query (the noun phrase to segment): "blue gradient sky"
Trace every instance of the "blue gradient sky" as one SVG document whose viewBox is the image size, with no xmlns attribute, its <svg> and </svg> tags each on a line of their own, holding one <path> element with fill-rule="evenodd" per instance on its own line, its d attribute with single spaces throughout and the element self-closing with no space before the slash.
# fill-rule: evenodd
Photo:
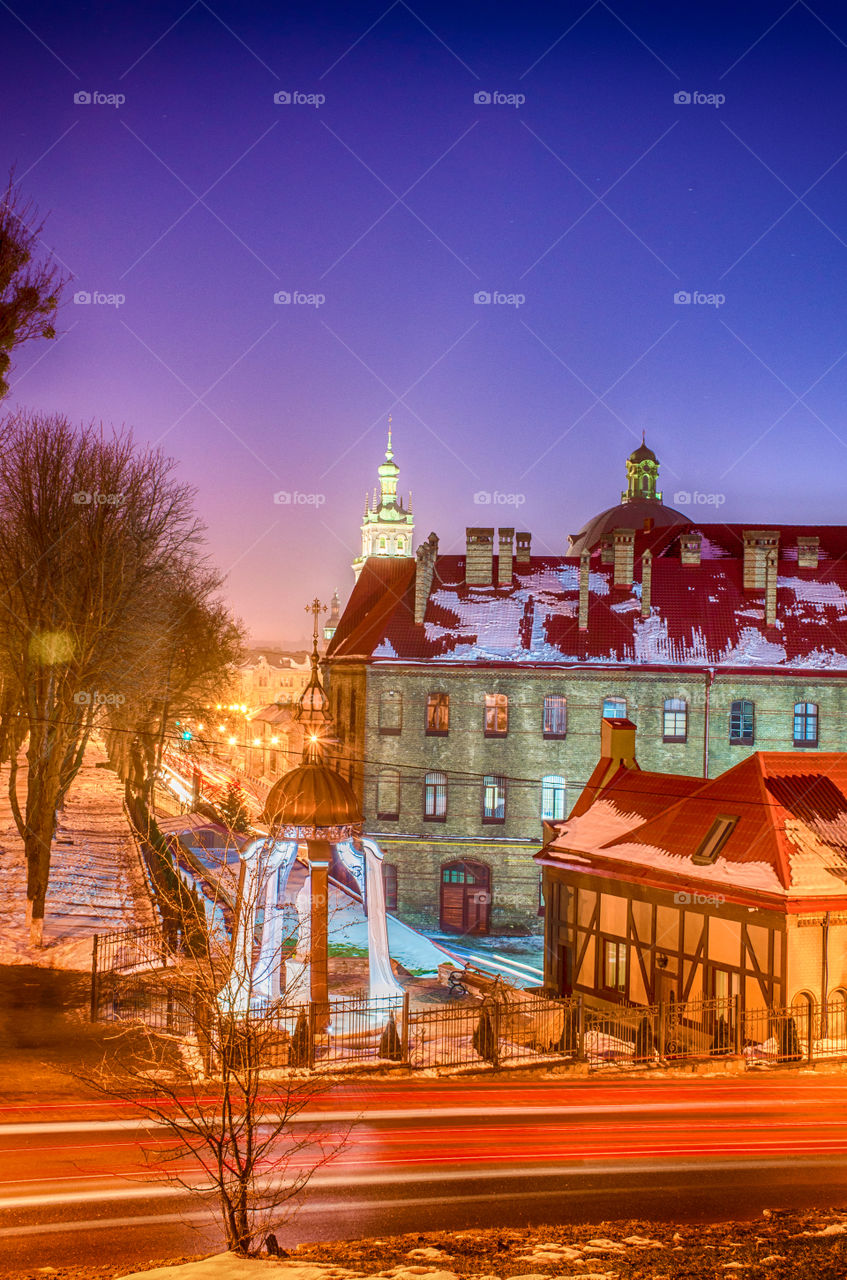
<svg viewBox="0 0 847 1280">
<path fill-rule="evenodd" d="M 625 458 L 644 430 L 661 460 L 666 501 L 679 490 L 721 495 L 727 521 L 843 522 L 847 445 L 847 21 L 842 4 L 644 5 L 247 4 L 58 5 L 0 5 L 2 155 L 49 219 L 45 238 L 74 277 L 60 315 L 61 340 L 20 351 L 7 404 L 126 424 L 179 459 L 184 477 L 197 486 L 215 560 L 229 572 L 228 597 L 259 639 L 302 640 L 308 598 L 349 592 L 365 490 L 373 486 L 391 411 L 403 490 L 413 488 L 419 540 L 435 528 L 446 552 L 461 548 L 466 524 L 503 523 L 531 529 L 537 551 L 563 551 L 567 534 L 619 496 Z M 75 289 L 126 295 L 123 306 L 73 304 Z M 474 305 L 478 290 L 525 295 L 524 305 Z M 324 305 L 274 305 L 275 292 L 324 294 Z M 475 505 L 477 491 L 521 495 L 521 507 Z M 274 104 L 278 91 L 325 95 L 322 106 Z M 677 290 L 724 295 L 724 305 L 674 303 Z M 74 103 L 77 92 L 126 95 L 122 106 Z M 524 94 L 523 106 L 474 103 L 475 93 Z M 722 106 L 674 102 L 675 93 L 725 94 Z M 274 504 L 275 491 L 321 496 L 322 504 Z"/>
</svg>

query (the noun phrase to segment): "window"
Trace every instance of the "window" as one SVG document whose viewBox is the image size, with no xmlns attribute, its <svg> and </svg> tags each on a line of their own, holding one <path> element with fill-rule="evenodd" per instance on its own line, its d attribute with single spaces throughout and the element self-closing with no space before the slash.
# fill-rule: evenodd
<svg viewBox="0 0 847 1280">
<path fill-rule="evenodd" d="M 746 745 L 752 745 L 754 741 L 754 703 L 749 700 L 732 701 L 731 707 L 729 739 L 731 743 Z"/>
<path fill-rule="evenodd" d="M 426 713 L 426 734 L 433 736 L 446 735 L 449 730 L 449 694 L 440 692 L 427 694 Z"/>
<path fill-rule="evenodd" d="M 797 703 L 794 707 L 794 723 L 793 738 L 795 747 L 803 747 L 818 746 L 818 705 L 814 703 Z"/>
<path fill-rule="evenodd" d="M 626 699 L 615 697 L 606 697 L 603 703 L 603 718 L 626 718 L 627 714 L 627 704 Z"/>
<path fill-rule="evenodd" d="M 395 864 L 382 862 L 382 873 L 385 903 L 385 907 L 387 911 L 397 911 L 397 868 Z"/>
<path fill-rule="evenodd" d="M 548 775 L 542 778 L 542 794 L 541 815 L 542 819 L 550 821 L 563 820 L 566 816 L 566 778 L 556 775 Z"/>
<path fill-rule="evenodd" d="M 403 553 L 405 549 L 405 540 L 401 535 L 397 540 L 397 548 L 398 552 Z"/>
<path fill-rule="evenodd" d="M 543 737 L 548 738 L 565 738 L 567 731 L 567 698 L 562 695 L 546 695 L 544 699 L 543 716 Z"/>
<path fill-rule="evenodd" d="M 392 690 L 381 692 L 379 703 L 379 734 L 384 735 L 400 735 L 402 728 L 402 715 L 403 703 L 402 692 Z"/>
<path fill-rule="evenodd" d="M 425 774 L 424 784 L 424 819 L 428 821 L 445 821 L 447 806 L 447 777 L 443 772 L 436 771 Z"/>
<path fill-rule="evenodd" d="M 508 700 L 505 694 L 485 694 L 484 727 L 485 735 L 489 737 L 504 736 L 508 733 Z"/>
<path fill-rule="evenodd" d="M 692 862 L 699 865 L 713 864 L 716 860 L 737 823 L 739 817 L 731 815 L 719 815 L 712 824 L 703 840 L 692 856 Z"/>
<path fill-rule="evenodd" d="M 687 738 L 687 724 L 688 708 L 686 700 L 677 698 L 664 700 L 663 727 L 663 742 L 685 742 Z"/>
<path fill-rule="evenodd" d="M 485 775 L 483 786 L 483 822 L 493 823 L 505 821 L 506 790 L 506 781 L 504 777 L 497 775 Z"/>
<path fill-rule="evenodd" d="M 351 689 L 350 693 L 349 710 L 349 729 L 351 737 L 355 733 L 356 725 L 357 703 L 355 690 Z"/>
<path fill-rule="evenodd" d="M 377 780 L 377 818 L 396 820 L 399 816 L 400 798 L 400 778 L 399 771 L 395 769 L 384 769 L 379 774 Z"/>
<path fill-rule="evenodd" d="M 625 996 L 627 983 L 627 952 L 626 943 L 621 941 L 603 938 L 601 957 L 602 964 L 601 985 L 605 990 L 616 992 Z"/>
<path fill-rule="evenodd" d="M 380 537 L 379 542 L 379 550 L 386 550 L 386 541 L 385 537 Z"/>
</svg>

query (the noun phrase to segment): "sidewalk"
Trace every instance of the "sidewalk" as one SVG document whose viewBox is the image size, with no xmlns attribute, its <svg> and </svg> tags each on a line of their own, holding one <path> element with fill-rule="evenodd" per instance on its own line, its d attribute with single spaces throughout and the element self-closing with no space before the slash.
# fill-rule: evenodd
<svg viewBox="0 0 847 1280">
<path fill-rule="evenodd" d="M 85 970 L 90 966 L 93 934 L 154 923 L 154 916 L 122 804 L 124 787 L 106 764 L 106 754 L 99 745 L 91 743 L 59 818 L 53 845 L 44 929 L 44 947 L 38 951 L 31 948 L 25 920 L 26 876 L 23 844 L 15 825 L 8 796 L 8 765 L 0 771 L 0 963 Z M 18 776 L 18 792 L 23 809 L 27 766 L 23 758 Z"/>
</svg>

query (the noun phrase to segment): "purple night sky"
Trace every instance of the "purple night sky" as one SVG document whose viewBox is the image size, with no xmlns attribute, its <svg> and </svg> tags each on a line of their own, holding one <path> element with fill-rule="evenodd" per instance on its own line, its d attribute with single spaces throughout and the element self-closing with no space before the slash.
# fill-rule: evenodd
<svg viewBox="0 0 847 1280">
<path fill-rule="evenodd" d="M 182 477 L 196 485 L 214 559 L 229 573 L 228 598 L 259 640 L 303 640 L 307 599 L 349 593 L 365 491 L 374 487 L 390 412 L 403 492 L 413 489 L 417 541 L 436 529 L 444 552 L 463 547 L 465 525 L 501 523 L 531 529 L 536 552 L 564 552 L 567 534 L 620 497 L 626 456 L 645 432 L 661 461 L 665 500 L 684 490 L 726 499 L 702 515 L 755 523 L 842 522 L 847 436 L 847 20 L 842 4 L 606 4 L 246 4 L 0 3 L 2 160 L 48 217 L 45 239 L 73 277 L 59 316 L 60 340 L 26 346 L 16 357 L 7 408 L 24 407 L 127 425 L 180 460 Z M 125 296 L 123 305 L 73 303 L 75 290 Z M 519 496 L 522 506 L 474 504 L 478 490 Z M 274 303 L 276 292 L 324 295 L 323 305 Z M 474 304 L 478 290 L 525 297 L 524 303 Z M 323 503 L 274 503 L 276 491 L 319 496 Z M 274 102 L 278 94 L 324 95 L 322 104 Z M 523 105 L 474 100 L 494 93 L 525 96 Z M 125 96 L 122 105 L 74 100 L 94 93 Z M 677 290 L 712 298 L 680 306 Z M 696 92 L 725 102 L 674 101 Z"/>
</svg>

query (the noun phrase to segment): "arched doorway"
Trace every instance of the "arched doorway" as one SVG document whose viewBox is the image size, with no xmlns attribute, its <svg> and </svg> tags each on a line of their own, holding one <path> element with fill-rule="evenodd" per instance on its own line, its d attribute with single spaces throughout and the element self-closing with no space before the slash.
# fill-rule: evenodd
<svg viewBox="0 0 847 1280">
<path fill-rule="evenodd" d="M 485 864 L 469 861 L 455 861 L 443 865 L 441 869 L 440 910 L 440 928 L 445 931 L 466 934 L 483 934 L 489 932 L 491 894 L 490 889 L 490 870 Z"/>
</svg>

